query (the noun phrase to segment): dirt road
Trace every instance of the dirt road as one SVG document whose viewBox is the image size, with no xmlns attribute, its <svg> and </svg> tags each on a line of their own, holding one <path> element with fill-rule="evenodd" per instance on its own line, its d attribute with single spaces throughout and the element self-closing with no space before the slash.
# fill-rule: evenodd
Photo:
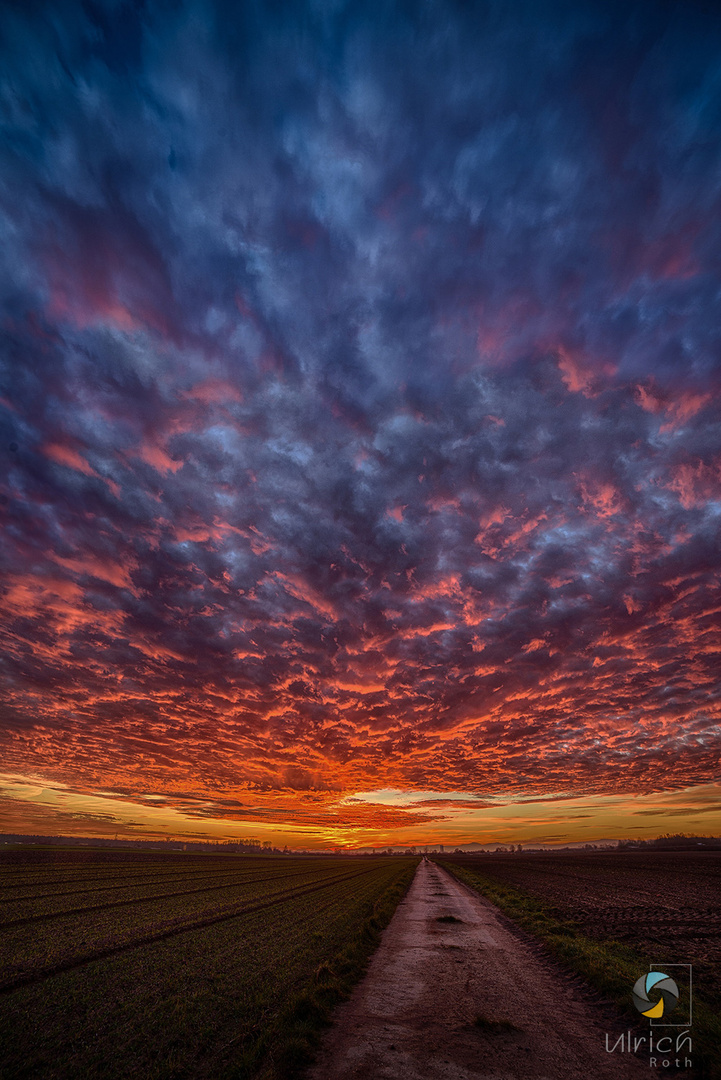
<svg viewBox="0 0 721 1080">
<path fill-rule="evenodd" d="M 514 1080 L 647 1080 L 656 1074 L 645 1061 L 605 1050 L 604 1035 L 608 1021 L 563 975 L 506 926 L 495 908 L 463 886 L 433 863 L 422 861 L 407 895 L 391 922 L 363 980 L 337 1014 L 337 1022 L 327 1035 L 309 1080 Z"/>
</svg>

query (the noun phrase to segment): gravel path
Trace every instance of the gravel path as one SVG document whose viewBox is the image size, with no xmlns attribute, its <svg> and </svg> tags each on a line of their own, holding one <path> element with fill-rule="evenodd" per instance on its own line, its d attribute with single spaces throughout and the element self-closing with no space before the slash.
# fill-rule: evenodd
<svg viewBox="0 0 721 1080">
<path fill-rule="evenodd" d="M 645 1060 L 605 1051 L 604 1034 L 608 1023 L 603 1014 L 531 946 L 507 928 L 497 910 L 436 865 L 423 860 L 406 897 L 399 906 L 363 979 L 349 1001 L 337 1009 L 336 1024 L 327 1034 L 309 1080 L 509 1080 L 642 1080 L 656 1075 Z M 479 1026 L 475 1019 L 480 1015 L 493 1025 Z"/>
</svg>

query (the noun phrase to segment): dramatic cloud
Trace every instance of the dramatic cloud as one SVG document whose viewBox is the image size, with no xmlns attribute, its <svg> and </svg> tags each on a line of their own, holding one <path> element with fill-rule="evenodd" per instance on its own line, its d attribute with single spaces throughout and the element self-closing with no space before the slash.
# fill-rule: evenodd
<svg viewBox="0 0 721 1080">
<path fill-rule="evenodd" d="M 721 18 L 706 4 L 584 3 L 388 4 L 377 10 L 359 3 L 92 2 L 6 6 L 1 51 L 0 288 L 3 300 L 0 406 L 3 595 L 1 758 L 8 772 L 141 803 L 138 792 L 154 792 L 187 816 L 205 801 L 215 818 L 366 828 L 429 822 L 437 792 L 453 799 L 631 796 L 707 784 L 718 775 L 721 464 L 721 335 L 717 318 L 721 237 Z M 343 796 L 386 789 L 425 793 L 426 804 L 372 804 Z"/>
</svg>

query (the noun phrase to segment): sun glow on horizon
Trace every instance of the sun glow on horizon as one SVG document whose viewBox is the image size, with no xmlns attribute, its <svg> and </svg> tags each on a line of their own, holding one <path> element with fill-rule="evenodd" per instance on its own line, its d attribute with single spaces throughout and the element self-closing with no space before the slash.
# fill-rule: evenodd
<svg viewBox="0 0 721 1080">
<path fill-rule="evenodd" d="M 717 784 L 701 785 L 679 791 L 633 796 L 556 797 L 492 802 L 466 793 L 416 790 L 382 789 L 342 796 L 329 793 L 319 802 L 318 793 L 288 792 L 274 805 L 268 795 L 228 814 L 221 801 L 156 794 L 140 796 L 108 792 L 82 792 L 36 777 L 0 774 L 0 832 L 70 835 L 121 836 L 126 838 L 234 840 L 249 836 L 272 841 L 274 845 L 318 849 L 450 845 L 506 843 L 578 843 L 602 840 L 648 838 L 666 831 L 718 831 L 721 789 Z"/>
</svg>

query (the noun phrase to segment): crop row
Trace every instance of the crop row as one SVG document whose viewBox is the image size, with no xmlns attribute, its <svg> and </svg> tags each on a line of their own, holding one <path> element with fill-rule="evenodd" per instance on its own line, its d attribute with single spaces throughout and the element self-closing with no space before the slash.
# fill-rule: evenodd
<svg viewBox="0 0 721 1080">
<path fill-rule="evenodd" d="M 81 889 L 92 891 L 97 888 L 117 888 L 129 883 L 147 883 L 159 881 L 201 877 L 213 874 L 217 876 L 230 875 L 241 873 L 252 874 L 258 871 L 258 866 L 250 868 L 240 864 L 227 868 L 206 867 L 198 868 L 185 867 L 172 872 L 164 868 L 156 872 L 151 870 L 140 873 L 119 873 L 77 877 L 55 878 L 51 875 L 35 876 L 34 880 L 23 880 L 11 881 L 5 877 L 0 888 L 0 902 L 7 898 L 13 898 L 7 894 L 26 889 L 28 897 L 43 895 L 32 890 L 41 890 L 55 894 L 71 889 Z M 269 860 L 265 860 L 264 869 L 267 869 Z"/>
<path fill-rule="evenodd" d="M 315 859 L 287 857 L 283 859 L 251 856 L 179 857 L 175 859 L 169 857 L 158 863 L 146 861 L 114 866 L 103 864 L 91 866 L 84 862 L 75 867 L 62 864 L 59 868 L 52 864 L 36 866 L 22 870 L 13 868 L 5 853 L 0 852 L 0 896 L 7 890 L 22 888 L 45 888 L 50 890 L 65 886 L 109 884 L 134 880 L 153 880 L 163 877 L 186 876 L 209 873 L 217 874 L 254 873 L 261 869 L 266 871 L 270 865 L 280 868 L 301 863 L 322 865 L 330 862 L 333 857 L 319 857 Z"/>
<path fill-rule="evenodd" d="M 182 896 L 166 900 L 160 905 L 139 902 L 122 911 L 109 909 L 59 918 L 51 923 L 27 924 L 4 931 L 1 938 L 0 989 L 4 990 L 127 948 L 237 917 L 250 911 L 273 906 L 306 894 L 333 887 L 346 881 L 374 872 L 374 867 L 364 867 L 329 877 L 327 873 L 310 876 L 280 888 L 259 888 L 247 893 L 222 898 L 203 896 Z"/>
<path fill-rule="evenodd" d="M 129 948 L 0 997 L 0 1035 L 9 1075 L 21 1074 L 37 1080 L 69 1080 L 80 1075 L 86 1080 L 117 1080 L 132 1075 L 157 1077 L 186 1076 L 223 1080 L 230 1075 L 241 1076 L 256 1059 L 259 1045 L 270 1038 L 292 999 L 314 981 L 315 973 L 356 938 L 374 902 L 399 878 L 409 879 L 414 867 L 410 860 L 386 860 L 371 866 L 345 859 L 337 861 L 338 881 L 237 917 Z"/>
<path fill-rule="evenodd" d="M 0 911 L 7 905 L 15 903 L 29 903 L 50 898 L 60 899 L 65 897 L 85 895 L 92 896 L 99 893 L 118 892 L 133 888 L 137 889 L 150 888 L 172 884 L 193 883 L 209 879 L 219 879 L 233 880 L 253 877 L 253 874 L 243 874 L 239 871 L 233 874 L 229 872 L 219 874 L 207 871 L 203 873 L 190 873 L 170 875 L 144 876 L 140 878 L 120 876 L 114 883 L 100 882 L 85 883 L 70 882 L 54 887 L 46 881 L 37 884 L 35 888 L 48 890 L 31 892 L 32 886 L 5 886 L 0 897 Z"/>
<path fill-rule="evenodd" d="M 306 866 L 291 872 L 277 873 L 266 876 L 251 875 L 247 874 L 219 881 L 217 875 L 207 874 L 158 887 L 154 882 L 117 888 L 111 897 L 95 895 L 96 891 L 74 893 L 17 899 L 0 904 L 0 929 L 56 918 L 66 915 L 77 915 L 91 912 L 123 907 L 145 902 L 154 902 L 208 892 L 243 889 L 250 896 L 261 884 L 309 877 L 309 870 Z M 320 875 L 335 872 L 332 868 L 317 871 Z"/>
</svg>

